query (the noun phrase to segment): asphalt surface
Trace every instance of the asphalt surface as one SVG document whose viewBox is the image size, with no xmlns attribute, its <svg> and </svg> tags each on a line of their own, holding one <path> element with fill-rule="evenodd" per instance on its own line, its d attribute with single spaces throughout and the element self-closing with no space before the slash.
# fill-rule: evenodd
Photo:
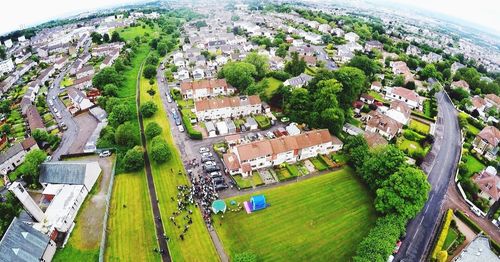
<svg viewBox="0 0 500 262">
<path fill-rule="evenodd" d="M 455 175 L 459 159 L 461 144 L 461 137 L 457 117 L 457 112 L 448 96 L 442 91 L 436 94 L 438 105 L 438 117 L 436 123 L 436 128 L 435 141 L 431 151 L 426 157 L 421 167 L 428 175 L 428 180 L 431 185 L 431 191 L 428 200 L 423 209 L 407 226 L 407 232 L 399 252 L 395 257 L 395 261 L 425 261 L 437 228 L 444 210 L 442 207 L 445 194 L 450 181 Z"/>
<path fill-rule="evenodd" d="M 314 48 L 317 54 L 316 55 L 317 59 L 325 62 L 325 67 L 330 70 L 337 70 L 338 68 L 338 67 L 332 59 L 328 57 L 328 55 L 325 50 L 324 51 L 325 46 L 319 46 L 311 45 L 312 48 Z"/>
<path fill-rule="evenodd" d="M 150 161 L 148 153 L 143 121 L 142 111 L 138 110 L 139 123 L 140 125 L 141 141 L 143 146 L 144 154 L 144 161 L 150 199 L 154 217 L 156 231 L 156 235 L 158 242 L 161 256 L 163 261 L 172 261 L 169 252 L 167 244 L 167 240 L 165 239 L 166 233 L 165 235 L 164 229 L 161 218 L 161 214 L 159 209 L 158 200 L 156 193 L 155 186 L 152 174 Z M 136 98 L 137 108 L 140 108 L 140 78 L 142 71 L 143 64 L 141 64 L 141 68 L 137 77 L 136 85 Z"/>
</svg>

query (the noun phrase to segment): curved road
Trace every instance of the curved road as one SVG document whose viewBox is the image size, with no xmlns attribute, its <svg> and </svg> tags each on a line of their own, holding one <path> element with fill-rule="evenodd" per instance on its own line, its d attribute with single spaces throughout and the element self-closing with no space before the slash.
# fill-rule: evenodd
<svg viewBox="0 0 500 262">
<path fill-rule="evenodd" d="M 423 209 L 407 226 L 407 233 L 399 252 L 394 261 L 424 261 L 429 250 L 434 237 L 435 231 L 439 224 L 443 212 L 442 208 L 444 196 L 445 196 L 450 179 L 455 175 L 459 159 L 461 146 L 461 136 L 457 118 L 457 112 L 448 96 L 442 91 L 436 94 L 438 103 L 438 116 L 436 124 L 435 142 L 430 153 L 426 157 L 421 167 L 428 175 L 428 179 L 432 188 L 427 202 Z"/>
</svg>

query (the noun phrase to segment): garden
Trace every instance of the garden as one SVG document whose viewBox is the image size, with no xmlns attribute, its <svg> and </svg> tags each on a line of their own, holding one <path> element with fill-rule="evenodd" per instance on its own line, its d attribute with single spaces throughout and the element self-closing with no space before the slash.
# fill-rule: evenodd
<svg viewBox="0 0 500 262">
<path fill-rule="evenodd" d="M 233 178 L 240 189 L 246 189 L 263 185 L 264 183 L 262 179 L 257 171 L 253 171 L 251 176 L 244 179 L 241 175 L 237 175 L 233 176 Z"/>
<path fill-rule="evenodd" d="M 254 194 L 264 194 L 270 206 L 263 210 L 258 211 L 249 215 L 243 211 L 225 213 L 224 218 L 216 215 L 214 225 L 228 255 L 233 259 L 237 255 L 246 252 L 250 252 L 256 255 L 258 261 L 349 261 L 354 254 L 356 247 L 373 225 L 376 219 L 376 213 L 372 204 L 373 200 L 365 187 L 355 176 L 351 169 L 347 168 L 299 182 L 260 191 Z M 250 199 L 250 194 L 227 199 L 226 202 L 233 200 L 239 203 Z"/>
</svg>

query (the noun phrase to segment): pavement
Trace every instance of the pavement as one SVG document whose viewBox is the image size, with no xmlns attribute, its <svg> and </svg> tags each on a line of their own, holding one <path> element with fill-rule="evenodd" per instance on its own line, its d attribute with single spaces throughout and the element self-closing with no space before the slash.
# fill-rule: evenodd
<svg viewBox="0 0 500 262">
<path fill-rule="evenodd" d="M 436 94 L 438 105 L 438 117 L 436 123 L 436 128 L 435 141 L 431 151 L 426 157 L 421 167 L 428 175 L 428 180 L 431 185 L 431 191 L 427 202 L 422 210 L 407 226 L 406 238 L 401 242 L 403 242 L 399 252 L 395 257 L 395 261 L 425 261 L 441 219 L 444 212 L 443 201 L 449 185 L 456 172 L 459 160 L 461 148 L 461 136 L 457 119 L 457 112 L 448 96 L 442 91 Z"/>
</svg>

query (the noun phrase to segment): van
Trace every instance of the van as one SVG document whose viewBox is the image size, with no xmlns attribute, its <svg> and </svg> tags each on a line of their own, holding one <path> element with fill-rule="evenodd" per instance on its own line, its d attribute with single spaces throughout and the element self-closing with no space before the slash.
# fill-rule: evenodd
<svg viewBox="0 0 500 262">
<path fill-rule="evenodd" d="M 184 132 L 184 128 L 183 125 L 178 125 L 178 128 L 179 132 Z"/>
</svg>

